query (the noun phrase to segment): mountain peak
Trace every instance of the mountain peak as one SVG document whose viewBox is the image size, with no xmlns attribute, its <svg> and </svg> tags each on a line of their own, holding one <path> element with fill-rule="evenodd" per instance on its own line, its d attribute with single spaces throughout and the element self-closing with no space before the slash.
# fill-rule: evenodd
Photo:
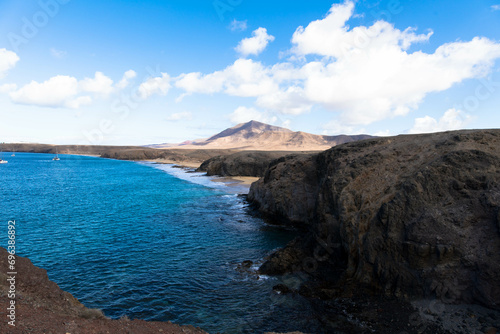
<svg viewBox="0 0 500 334">
<path fill-rule="evenodd" d="M 364 139 L 371 137 L 366 135 L 352 136 L 330 136 L 316 135 L 300 131 L 296 132 L 279 126 L 274 126 L 253 120 L 248 122 L 238 124 L 219 133 L 207 139 L 202 139 L 184 143 L 180 145 L 175 145 L 178 147 L 196 149 L 229 149 L 250 150 L 273 151 L 318 151 L 325 150 L 339 144 L 356 140 Z"/>
<path fill-rule="evenodd" d="M 271 125 L 257 121 L 253 120 L 250 121 L 245 123 L 241 123 L 229 129 L 242 130 L 252 130 L 267 131 L 288 132 L 292 132 L 291 130 L 284 128 L 276 126 Z"/>
<path fill-rule="evenodd" d="M 259 122 L 254 120 L 252 120 L 246 123 L 241 123 L 233 127 L 227 129 L 209 138 L 207 141 L 212 141 L 220 138 L 238 135 L 248 139 L 253 136 L 259 134 L 266 132 L 278 132 L 291 133 L 292 131 L 288 129 Z"/>
</svg>

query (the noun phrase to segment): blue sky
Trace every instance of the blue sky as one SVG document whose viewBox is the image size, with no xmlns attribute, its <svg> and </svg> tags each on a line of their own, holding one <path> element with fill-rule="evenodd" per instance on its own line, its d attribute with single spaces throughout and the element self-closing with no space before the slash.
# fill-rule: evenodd
<svg viewBox="0 0 500 334">
<path fill-rule="evenodd" d="M 0 141 L 87 144 L 143 144 L 173 142 L 206 137 L 238 123 L 253 119 L 297 130 L 327 135 L 365 133 L 379 135 L 431 132 L 467 128 L 499 128 L 500 121 L 500 1 L 413 1 L 393 0 L 371 1 L 312 1 L 304 2 L 245 0 L 185 1 L 119 1 L 45 0 L 26 2 L 0 0 Z"/>
</svg>

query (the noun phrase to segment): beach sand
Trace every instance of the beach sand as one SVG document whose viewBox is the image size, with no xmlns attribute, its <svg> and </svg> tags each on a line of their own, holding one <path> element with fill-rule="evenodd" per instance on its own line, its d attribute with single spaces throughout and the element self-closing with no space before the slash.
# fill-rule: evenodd
<svg viewBox="0 0 500 334">
<path fill-rule="evenodd" d="M 251 184 L 259 179 L 259 177 L 239 176 L 232 176 L 230 177 L 226 176 L 224 177 L 215 177 L 211 180 L 214 182 L 220 182 L 225 184 L 226 186 L 231 187 L 240 188 L 238 189 L 244 188 L 246 193 L 249 191 Z M 176 161 L 168 159 L 155 159 L 146 161 L 155 163 L 164 164 L 172 164 L 181 168 L 188 170 L 196 169 L 200 166 L 202 162 L 191 160 L 180 161 Z"/>
<path fill-rule="evenodd" d="M 239 186 L 244 185 L 249 187 L 251 184 L 259 179 L 259 177 L 236 176 L 231 176 L 233 177 L 222 177 L 213 179 L 214 182 L 222 182 L 227 184 L 228 185 L 234 184 Z"/>
<path fill-rule="evenodd" d="M 196 169 L 200 166 L 202 162 L 193 160 L 177 161 L 176 161 L 169 159 L 155 159 L 151 160 L 147 160 L 145 161 L 163 164 L 172 164 L 176 165 L 180 167 L 192 168 Z"/>
</svg>

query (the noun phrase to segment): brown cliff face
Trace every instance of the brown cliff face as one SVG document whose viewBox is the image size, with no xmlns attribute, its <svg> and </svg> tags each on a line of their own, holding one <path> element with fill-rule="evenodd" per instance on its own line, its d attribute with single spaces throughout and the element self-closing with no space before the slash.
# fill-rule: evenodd
<svg viewBox="0 0 500 334">
<path fill-rule="evenodd" d="M 366 286 L 377 291 L 400 296 L 436 296 L 450 302 L 459 301 L 478 302 L 494 308 L 500 306 L 500 130 L 478 130 L 374 139 L 345 144 L 316 155 L 280 159 L 272 164 L 262 179 L 252 185 L 248 199 L 256 204 L 262 213 L 279 220 L 306 228 L 307 234 L 275 254 L 261 268 L 261 272 L 273 274 L 302 270 L 310 272 L 312 277 L 334 284 L 352 283 L 356 286 Z"/>
</svg>

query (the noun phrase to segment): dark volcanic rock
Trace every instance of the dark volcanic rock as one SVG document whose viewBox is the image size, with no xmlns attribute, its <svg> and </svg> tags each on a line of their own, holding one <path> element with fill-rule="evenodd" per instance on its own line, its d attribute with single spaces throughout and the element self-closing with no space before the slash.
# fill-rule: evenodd
<svg viewBox="0 0 500 334">
<path fill-rule="evenodd" d="M 355 287 L 364 286 L 376 291 L 398 296 L 435 296 L 449 302 L 478 302 L 491 307 L 500 307 L 500 130 L 479 130 L 373 139 L 341 145 L 316 155 L 282 158 L 271 165 L 263 178 L 252 185 L 248 198 L 257 205 L 263 214 L 308 229 L 303 236 L 272 256 L 261 268 L 261 272 L 273 274 L 300 271 L 308 272 L 308 280 Z"/>
<path fill-rule="evenodd" d="M 259 177 L 263 176 L 269 165 L 273 161 L 284 156 L 291 154 L 293 152 L 281 151 L 243 151 L 234 154 L 222 156 L 217 156 L 207 160 L 201 164 L 197 171 L 206 172 L 210 176 L 214 175 L 225 176 L 248 176 Z"/>
</svg>

